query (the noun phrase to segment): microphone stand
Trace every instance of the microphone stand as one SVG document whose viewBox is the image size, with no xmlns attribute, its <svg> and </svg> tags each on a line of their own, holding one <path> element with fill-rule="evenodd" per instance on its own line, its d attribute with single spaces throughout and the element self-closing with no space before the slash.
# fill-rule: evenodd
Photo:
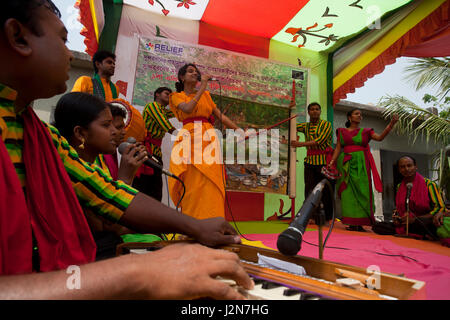
<svg viewBox="0 0 450 320">
<path fill-rule="evenodd" d="M 323 203 L 320 203 L 320 209 L 315 214 L 315 222 L 318 226 L 319 246 L 318 245 L 319 251 L 319 259 L 323 260 L 323 253 L 324 249 L 323 242 L 323 226 L 325 223 L 325 209 L 324 211 Z"/>
<path fill-rule="evenodd" d="M 409 199 L 407 200 L 406 211 L 406 237 L 408 237 L 409 233 L 409 216 L 410 212 L 409 207 Z"/>
</svg>

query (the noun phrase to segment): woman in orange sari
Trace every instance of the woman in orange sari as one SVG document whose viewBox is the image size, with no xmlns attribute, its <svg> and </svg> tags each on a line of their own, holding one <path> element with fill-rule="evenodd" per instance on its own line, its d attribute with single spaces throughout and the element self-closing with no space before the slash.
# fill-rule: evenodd
<svg viewBox="0 0 450 320">
<path fill-rule="evenodd" d="M 221 146 L 216 133 L 213 127 L 214 117 L 221 120 L 226 127 L 232 129 L 240 129 L 229 118 L 222 114 L 211 98 L 210 94 L 206 89 L 210 75 L 201 75 L 195 64 L 187 64 L 180 68 L 176 85 L 176 91 L 170 95 L 169 102 L 171 110 L 179 121 L 183 122 L 183 127 L 177 135 L 172 151 L 170 166 L 170 171 L 179 177 L 185 185 L 186 190 L 183 198 L 183 187 L 180 182 L 172 178 L 168 180 L 170 196 L 175 205 L 181 200 L 180 207 L 183 213 L 198 219 L 202 219 L 225 216 L 225 175 L 221 153 Z M 196 90 L 197 82 L 200 82 L 200 87 Z"/>
</svg>

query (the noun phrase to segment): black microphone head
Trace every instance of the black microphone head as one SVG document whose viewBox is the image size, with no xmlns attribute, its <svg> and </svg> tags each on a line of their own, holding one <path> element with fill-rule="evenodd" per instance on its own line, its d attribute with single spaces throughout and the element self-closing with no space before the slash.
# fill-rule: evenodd
<svg viewBox="0 0 450 320">
<path fill-rule="evenodd" d="M 411 195 L 413 184 L 410 182 L 406 184 L 407 189 L 406 194 L 407 201 L 409 201 L 409 199 Z"/>
<path fill-rule="evenodd" d="M 118 151 L 120 154 L 124 154 L 123 153 L 128 146 L 128 145 L 132 144 L 130 142 L 126 141 L 127 142 L 123 142 L 119 145 L 118 150 Z"/>
<path fill-rule="evenodd" d="M 291 228 L 288 228 L 279 235 L 277 242 L 278 251 L 287 256 L 293 256 L 297 254 L 300 250 L 301 248 L 302 234 L 297 231 Z"/>
</svg>

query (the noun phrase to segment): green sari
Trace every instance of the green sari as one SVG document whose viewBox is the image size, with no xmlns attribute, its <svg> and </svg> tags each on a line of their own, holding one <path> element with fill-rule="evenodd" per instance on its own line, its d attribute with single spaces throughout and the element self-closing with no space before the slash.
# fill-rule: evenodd
<svg viewBox="0 0 450 320">
<path fill-rule="evenodd" d="M 342 175 L 337 181 L 336 187 L 341 201 L 342 223 L 350 225 L 372 225 L 374 222 L 374 210 L 375 212 L 371 173 L 373 162 L 368 145 L 373 129 L 367 128 L 358 128 L 351 131 L 340 127 L 337 131 L 337 136 L 340 141 L 343 151 L 339 156 L 336 164 L 339 171 Z"/>
</svg>

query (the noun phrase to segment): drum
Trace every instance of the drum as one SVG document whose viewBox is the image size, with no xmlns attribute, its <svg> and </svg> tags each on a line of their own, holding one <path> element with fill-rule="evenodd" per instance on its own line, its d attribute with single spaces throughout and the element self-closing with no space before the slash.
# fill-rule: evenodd
<svg viewBox="0 0 450 320">
<path fill-rule="evenodd" d="M 146 133 L 145 125 L 143 117 L 139 110 L 138 110 L 125 100 L 120 98 L 118 98 L 108 102 L 114 105 L 120 107 L 125 110 L 127 115 L 125 119 L 124 118 L 125 124 L 125 128 L 126 132 L 125 139 L 126 141 L 129 137 L 133 137 L 139 142 L 144 142 L 145 137 Z"/>
</svg>

